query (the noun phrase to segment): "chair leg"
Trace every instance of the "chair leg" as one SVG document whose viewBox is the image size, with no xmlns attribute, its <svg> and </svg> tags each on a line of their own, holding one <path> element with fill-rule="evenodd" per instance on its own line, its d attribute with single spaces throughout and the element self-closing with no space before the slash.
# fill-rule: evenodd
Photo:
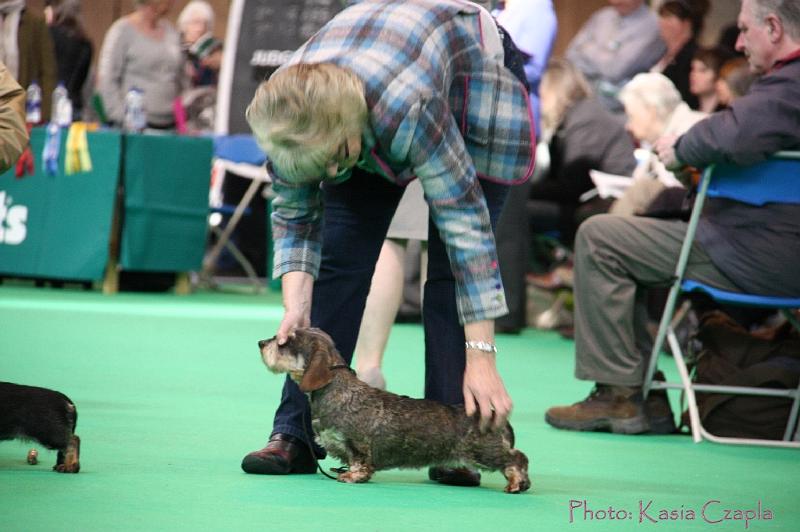
<svg viewBox="0 0 800 532">
<path fill-rule="evenodd" d="M 673 330 L 670 328 L 667 336 L 673 355 L 683 386 L 686 397 L 687 405 L 689 412 L 691 433 L 694 442 L 699 443 L 702 439 L 703 432 L 692 382 L 677 338 Z"/>
<path fill-rule="evenodd" d="M 798 412 L 800 409 L 800 384 L 795 392 L 795 397 L 790 411 L 789 418 L 784 436 L 785 441 L 797 440 L 798 433 L 795 431 L 798 418 Z"/>
<path fill-rule="evenodd" d="M 643 397 L 646 399 L 652 387 L 653 375 L 656 373 L 658 358 L 668 333 L 671 329 L 671 323 L 675 312 L 675 308 L 680 290 L 680 280 L 674 282 L 669 292 L 668 296 L 653 346 L 648 365 L 643 386 Z"/>
<path fill-rule="evenodd" d="M 243 197 L 235 209 L 234 212 L 218 240 L 203 260 L 203 270 L 211 272 L 222 250 L 244 213 L 250 202 L 257 192 L 261 182 L 253 180 L 247 189 Z"/>
</svg>

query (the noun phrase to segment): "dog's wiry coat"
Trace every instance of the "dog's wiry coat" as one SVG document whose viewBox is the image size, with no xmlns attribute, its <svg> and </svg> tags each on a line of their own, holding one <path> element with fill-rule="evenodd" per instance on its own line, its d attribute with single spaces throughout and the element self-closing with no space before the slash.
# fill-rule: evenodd
<svg viewBox="0 0 800 532">
<path fill-rule="evenodd" d="M 304 392 L 309 393 L 313 425 L 318 441 L 334 457 L 348 464 L 350 470 L 339 474 L 338 479 L 343 482 L 366 482 L 376 470 L 396 468 L 419 468 L 427 466 L 471 466 L 490 471 L 502 471 L 508 482 L 505 491 L 516 494 L 530 488 L 527 457 L 514 447 L 513 431 L 509 423 L 498 430 L 481 433 L 476 417 L 467 417 L 463 407 L 448 406 L 437 402 L 401 396 L 367 386 L 343 367 L 345 363 L 328 335 L 317 329 L 298 329 L 283 347 L 274 339 L 259 342 L 263 359 L 268 368 L 275 373 L 288 373 Z"/>
<path fill-rule="evenodd" d="M 0 440 L 20 439 L 37 441 L 48 449 L 58 450 L 57 462 L 53 469 L 63 473 L 78 473 L 80 469 L 79 457 L 80 439 L 74 432 L 77 421 L 77 411 L 73 402 L 62 393 L 44 388 L 16 384 L 0 381 Z"/>
</svg>

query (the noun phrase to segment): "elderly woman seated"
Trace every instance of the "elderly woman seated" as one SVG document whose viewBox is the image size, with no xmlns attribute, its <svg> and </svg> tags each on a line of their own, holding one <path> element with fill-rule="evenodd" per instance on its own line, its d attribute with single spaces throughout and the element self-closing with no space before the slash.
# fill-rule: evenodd
<svg viewBox="0 0 800 532">
<path fill-rule="evenodd" d="M 673 173 L 667 170 L 650 148 L 661 136 L 672 134 L 681 135 L 697 122 L 705 117 L 705 113 L 694 111 L 683 101 L 675 85 L 663 75 L 658 73 L 643 73 L 637 75 L 623 87 L 619 97 L 624 106 L 627 119 L 626 128 L 640 144 L 641 149 L 637 151 L 637 166 L 633 173 L 633 183 L 626 191 L 612 206 L 610 210 L 611 214 L 635 214 L 644 212 L 654 198 L 666 188 L 682 186 Z"/>
</svg>

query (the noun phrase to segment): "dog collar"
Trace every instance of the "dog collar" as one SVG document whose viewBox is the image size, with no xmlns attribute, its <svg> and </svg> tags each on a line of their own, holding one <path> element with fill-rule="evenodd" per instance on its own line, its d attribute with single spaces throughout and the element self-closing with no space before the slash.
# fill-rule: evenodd
<svg viewBox="0 0 800 532">
<path fill-rule="evenodd" d="M 350 372 L 354 374 L 356 373 L 349 365 L 345 364 L 338 364 L 329 366 L 330 371 L 331 370 L 344 369 L 351 371 Z"/>
</svg>

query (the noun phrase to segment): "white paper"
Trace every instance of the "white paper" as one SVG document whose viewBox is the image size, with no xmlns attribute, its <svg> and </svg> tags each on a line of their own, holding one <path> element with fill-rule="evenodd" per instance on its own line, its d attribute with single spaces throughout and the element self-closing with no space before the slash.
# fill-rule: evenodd
<svg viewBox="0 0 800 532">
<path fill-rule="evenodd" d="M 624 176 L 606 173 L 601 171 L 592 169 L 589 174 L 597 190 L 597 194 L 602 198 L 618 198 L 622 196 L 625 191 L 633 183 L 633 179 L 629 176 Z"/>
</svg>

